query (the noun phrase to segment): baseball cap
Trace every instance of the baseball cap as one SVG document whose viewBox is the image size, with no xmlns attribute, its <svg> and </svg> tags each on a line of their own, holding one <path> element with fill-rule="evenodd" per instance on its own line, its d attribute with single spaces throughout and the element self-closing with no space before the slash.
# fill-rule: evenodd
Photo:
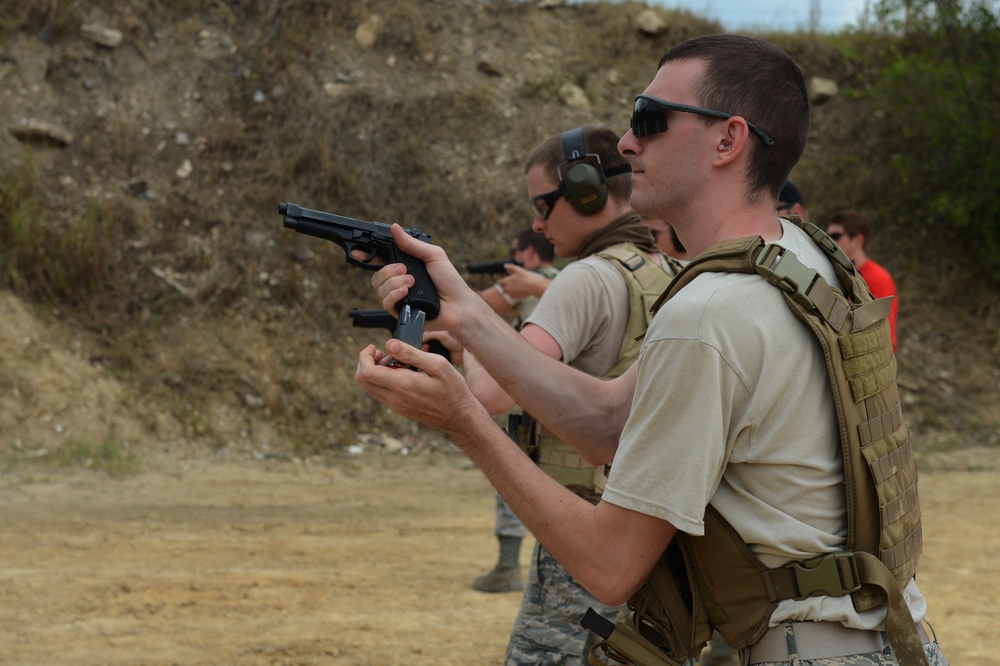
<svg viewBox="0 0 1000 666">
<path fill-rule="evenodd" d="M 798 189 L 789 179 L 781 189 L 778 200 L 779 206 L 783 204 L 790 206 L 795 204 L 806 205 Z"/>
</svg>

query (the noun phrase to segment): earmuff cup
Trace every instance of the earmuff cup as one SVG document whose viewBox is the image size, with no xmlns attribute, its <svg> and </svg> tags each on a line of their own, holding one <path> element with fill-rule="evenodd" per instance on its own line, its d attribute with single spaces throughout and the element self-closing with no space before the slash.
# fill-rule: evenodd
<svg viewBox="0 0 1000 666">
<path fill-rule="evenodd" d="M 565 163 L 560 166 L 559 173 L 564 196 L 577 212 L 588 215 L 594 214 L 602 210 L 607 202 L 608 192 L 605 174 L 598 157 L 587 153 L 584 138 L 584 131 L 581 127 L 563 133 L 563 143 Z M 586 161 L 590 158 L 596 159 L 596 164 Z"/>
<path fill-rule="evenodd" d="M 602 210 L 607 202 L 608 194 L 606 182 L 602 171 L 588 163 L 579 163 L 570 167 L 563 175 L 563 184 L 568 202 L 579 212 L 583 214 L 594 214 Z"/>
</svg>

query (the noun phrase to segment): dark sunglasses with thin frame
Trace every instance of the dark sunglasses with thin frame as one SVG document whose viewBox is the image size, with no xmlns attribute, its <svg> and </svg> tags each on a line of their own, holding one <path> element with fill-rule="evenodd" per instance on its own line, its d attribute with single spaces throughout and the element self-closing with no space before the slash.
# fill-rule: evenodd
<svg viewBox="0 0 1000 666">
<path fill-rule="evenodd" d="M 630 124 L 631 129 L 636 138 L 642 138 L 667 131 L 668 125 L 666 111 L 675 111 L 725 119 L 734 118 L 735 114 L 671 102 L 650 96 L 641 94 L 636 97 Z M 751 130 L 767 145 L 774 145 L 775 141 L 759 127 L 751 121 L 744 119 Z"/>
</svg>

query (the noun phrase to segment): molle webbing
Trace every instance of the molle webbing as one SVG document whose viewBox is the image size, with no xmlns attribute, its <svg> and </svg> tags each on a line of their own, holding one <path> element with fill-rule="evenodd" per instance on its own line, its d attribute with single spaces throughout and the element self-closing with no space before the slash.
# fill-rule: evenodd
<svg viewBox="0 0 1000 666">
<path fill-rule="evenodd" d="M 607 247 L 595 254 L 606 259 L 620 271 L 628 287 L 629 299 L 629 316 L 618 362 L 615 367 L 604 376 L 609 379 L 621 376 L 638 358 L 641 346 L 639 342 L 651 322 L 654 305 L 665 291 L 680 267 L 679 263 L 664 255 L 660 255 L 663 265 L 659 266 L 654 263 L 633 244 L 620 244 Z"/>
<path fill-rule="evenodd" d="M 634 617 L 624 625 L 619 621 L 617 630 L 626 633 L 654 627 L 683 626 L 688 638 L 679 640 L 676 632 L 661 632 L 667 654 L 677 661 L 686 657 L 714 626 L 736 650 L 753 645 L 768 628 L 770 616 L 781 599 L 850 595 L 859 613 L 886 604 L 886 633 L 902 666 L 926 665 L 926 658 L 901 590 L 914 576 L 921 551 L 920 514 L 910 436 L 902 417 L 887 317 L 891 299 L 874 300 L 865 283 L 838 245 L 816 226 L 793 219 L 828 256 L 844 291 L 836 289 L 789 251 L 777 244 L 766 245 L 759 236 L 715 244 L 683 268 L 653 308 L 658 308 L 703 272 L 720 271 L 757 273 L 782 290 L 792 312 L 812 332 L 822 348 L 831 383 L 843 459 L 848 527 L 846 549 L 771 569 L 764 567 L 734 530 L 711 506 L 706 507 L 705 536 L 676 535 L 683 556 L 683 575 L 674 561 L 671 571 L 687 580 L 665 584 L 655 575 L 628 601 Z M 678 603 L 687 604 L 688 617 L 681 621 L 675 619 Z"/>
</svg>

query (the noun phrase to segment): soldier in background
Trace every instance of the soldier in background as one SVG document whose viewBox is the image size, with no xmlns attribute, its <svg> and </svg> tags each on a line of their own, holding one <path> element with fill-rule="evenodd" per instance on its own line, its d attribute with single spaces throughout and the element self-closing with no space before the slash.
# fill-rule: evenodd
<svg viewBox="0 0 1000 666">
<path fill-rule="evenodd" d="M 496 502 L 495 532 L 499 545 L 498 561 L 491 571 L 474 579 L 471 586 L 474 590 L 491 593 L 523 591 L 524 587 L 520 563 L 520 552 L 523 538 L 527 535 L 527 530 L 499 494 L 495 492 Z M 512 261 L 520 262 L 521 267 L 508 263 L 507 268 L 509 272 L 520 271 L 542 279 L 538 280 L 543 290 L 560 271 L 553 264 L 555 255 L 552 243 L 542 234 L 527 228 L 518 234 L 511 243 L 510 254 Z M 505 277 L 479 293 L 496 313 L 506 316 L 514 315 L 513 326 L 518 329 L 535 308 L 541 295 L 520 294 L 515 298 L 502 287 Z M 521 414 L 520 408 L 516 407 L 502 417 L 506 423 Z"/>
</svg>

